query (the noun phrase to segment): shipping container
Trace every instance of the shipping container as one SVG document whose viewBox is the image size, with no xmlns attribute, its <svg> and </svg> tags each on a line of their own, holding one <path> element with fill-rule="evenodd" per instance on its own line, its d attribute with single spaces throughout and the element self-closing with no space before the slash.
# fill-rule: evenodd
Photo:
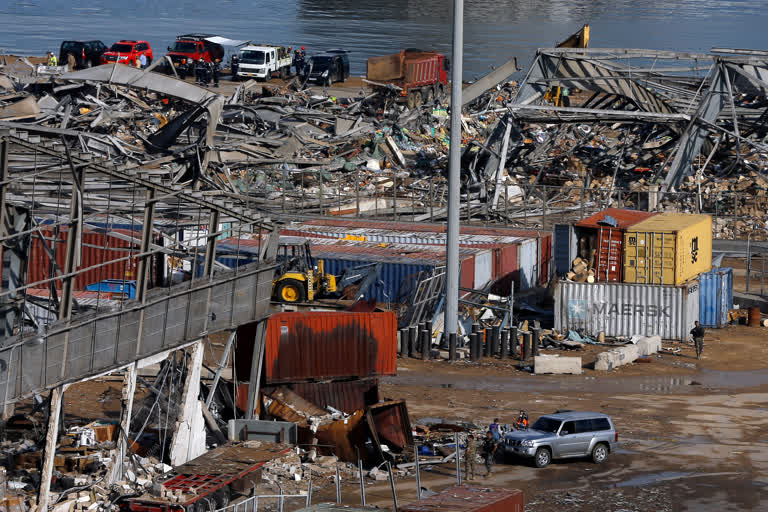
<svg viewBox="0 0 768 512">
<path fill-rule="evenodd" d="M 624 282 L 633 283 L 680 285 L 711 269 L 712 257 L 712 216 L 702 215 L 671 213 L 661 213 L 633 226 L 624 233 Z"/>
<path fill-rule="evenodd" d="M 538 267 L 539 257 L 539 253 L 536 239 L 530 239 L 518 245 L 518 259 L 520 270 L 519 290 L 525 290 L 537 286 Z"/>
<path fill-rule="evenodd" d="M 316 228 L 314 232 L 324 232 L 330 237 L 336 237 L 340 231 L 327 232 L 329 227 L 341 228 L 355 234 L 374 238 L 379 235 L 378 230 L 383 230 L 389 232 L 401 232 L 406 239 L 411 238 L 428 238 L 436 239 L 435 234 L 441 234 L 437 239 L 439 244 L 444 244 L 446 229 L 444 224 L 419 223 L 341 219 L 313 219 L 292 227 L 298 231 L 285 234 L 301 235 L 299 232 Z M 518 229 L 498 226 L 499 227 L 460 226 L 460 244 L 465 245 L 472 243 L 472 236 L 510 237 L 533 238 L 537 239 L 538 251 L 536 270 L 538 274 L 533 281 L 534 285 L 545 286 L 550 278 L 552 254 L 552 233 L 547 231 Z M 483 241 L 477 239 L 476 244 L 505 242 L 498 239 L 494 241 L 489 240 Z M 384 242 L 388 240 L 377 240 Z"/>
<path fill-rule="evenodd" d="M 89 269 L 75 277 L 75 290 L 84 290 L 88 285 L 106 280 L 131 280 L 135 279 L 138 262 L 136 255 L 140 252 L 141 231 L 133 231 L 121 229 L 111 230 L 124 236 L 120 238 L 99 232 L 88 230 L 82 231 L 82 250 L 80 254 L 80 263 L 75 270 Z M 27 283 L 42 288 L 48 286 L 46 282 L 57 274 L 40 236 L 33 236 L 30 244 Z M 56 238 L 53 230 L 42 228 L 41 233 L 50 250 L 54 252 L 56 263 L 61 270 L 66 266 L 66 246 L 69 233 L 68 229 L 62 229 Z M 154 255 L 151 262 L 152 268 L 149 278 L 150 286 L 157 282 L 164 269 L 163 257 Z M 57 288 L 61 289 L 61 279 L 54 280 Z M 153 242 L 162 245 L 162 241 L 158 239 Z M 124 240 L 125 237 L 131 237 L 134 241 Z M 97 266 L 103 263 L 112 262 L 105 265 Z"/>
<path fill-rule="evenodd" d="M 557 283 L 555 291 L 555 330 L 565 333 L 569 330 L 577 330 L 595 338 L 602 332 L 607 336 L 658 335 L 667 340 L 687 340 L 695 321 L 699 319 L 699 297 L 700 287 L 698 281 L 693 281 L 681 286 L 672 286 L 618 283 L 580 283 L 562 280 Z"/>
<path fill-rule="evenodd" d="M 579 257 L 591 262 L 594 254 L 594 260 L 591 267 L 595 270 L 595 281 L 622 282 L 624 233 L 634 225 L 655 215 L 655 213 L 615 208 L 608 208 L 574 224 L 575 237 L 577 238 Z"/>
<path fill-rule="evenodd" d="M 700 274 L 699 279 L 700 286 L 699 315 L 699 320 L 702 326 L 710 328 L 722 328 L 729 324 L 729 311 L 733 306 L 733 271 L 731 267 L 714 268 L 709 272 Z"/>
<path fill-rule="evenodd" d="M 524 512 L 524 496 L 522 490 L 497 488 L 470 484 L 448 488 L 435 495 L 403 505 L 398 509 L 404 512 Z"/>
<path fill-rule="evenodd" d="M 289 312 L 276 314 L 269 318 L 266 331 L 265 370 L 265 380 L 267 384 L 347 378 L 392 375 L 396 374 L 397 318 L 394 312 L 353 313 L 349 312 Z"/>
</svg>

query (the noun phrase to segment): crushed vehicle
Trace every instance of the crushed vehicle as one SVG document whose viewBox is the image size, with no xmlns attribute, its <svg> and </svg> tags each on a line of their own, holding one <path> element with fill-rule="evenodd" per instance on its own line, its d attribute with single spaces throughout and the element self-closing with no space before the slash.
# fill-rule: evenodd
<svg viewBox="0 0 768 512">
<path fill-rule="evenodd" d="M 419 107 L 423 102 L 429 104 L 436 98 L 443 98 L 447 90 L 450 61 L 445 55 L 436 52 L 413 49 L 407 49 L 398 53 L 385 56 L 369 58 L 367 62 L 367 80 L 375 88 L 384 88 L 395 87 L 399 92 L 399 100 L 407 102 L 409 108 Z"/>
<path fill-rule="evenodd" d="M 59 59 L 59 63 L 66 63 L 68 54 L 72 54 L 76 61 L 75 68 L 89 68 L 100 64 L 102 55 L 108 51 L 108 47 L 100 40 L 80 41 L 68 40 L 70 41 L 63 41 L 60 48 Z"/>
<path fill-rule="evenodd" d="M 314 82 L 321 85 L 329 86 L 334 83 L 344 81 L 349 77 L 348 56 L 334 53 L 324 53 L 310 57 L 307 61 L 304 73 L 308 82 Z M 347 62 L 346 70 L 345 67 L 345 57 Z"/>
<path fill-rule="evenodd" d="M 553 414 L 542 416 L 528 429 L 507 433 L 504 438 L 504 447 L 507 454 L 519 456 L 533 460 L 535 466 L 539 468 L 547 467 L 553 459 L 589 457 L 597 464 L 603 463 L 611 452 L 615 452 L 618 434 L 610 417 L 604 414 L 588 412 L 559 411 Z"/>
<path fill-rule="evenodd" d="M 100 64 L 107 64 L 117 62 L 129 65 L 135 66 L 139 60 L 141 55 L 146 56 L 147 64 L 151 64 L 153 57 L 153 52 L 150 45 L 147 41 L 127 40 L 120 40 L 112 45 L 109 49 L 100 56 Z"/>
<path fill-rule="evenodd" d="M 281 79 L 285 79 L 290 73 L 291 66 L 293 65 L 293 56 L 286 47 L 267 45 L 249 45 L 241 48 L 238 53 L 238 61 L 239 63 L 235 77 L 239 78 L 253 78 L 267 81 L 271 78 L 276 75 Z"/>
</svg>

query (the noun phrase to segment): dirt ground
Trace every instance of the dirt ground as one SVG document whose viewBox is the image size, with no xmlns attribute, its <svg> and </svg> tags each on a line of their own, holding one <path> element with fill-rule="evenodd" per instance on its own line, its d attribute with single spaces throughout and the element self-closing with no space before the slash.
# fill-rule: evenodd
<svg viewBox="0 0 768 512">
<path fill-rule="evenodd" d="M 681 355 L 656 355 L 650 364 L 632 364 L 607 373 L 586 368 L 581 376 L 536 376 L 498 360 L 469 363 L 424 362 L 416 360 L 400 361 L 397 376 L 385 380 L 382 396 L 407 399 L 412 422 L 419 423 L 420 418 L 462 419 L 484 426 L 497 417 L 504 423 L 512 423 L 521 408 L 527 410 L 532 420 L 558 409 L 597 411 L 611 415 L 619 431 L 620 447 L 603 466 L 580 460 L 556 462 L 548 468 L 536 469 L 521 460 L 495 466 L 492 478 L 481 477 L 478 482 L 522 489 L 526 496 L 526 511 L 545 512 L 567 510 L 644 511 L 650 510 L 699 511 L 764 510 L 768 507 L 768 370 L 768 330 L 737 326 L 707 332 L 703 357 L 697 361 L 691 348 L 685 345 Z M 454 465 L 435 466 L 422 480 L 422 485 L 436 490 L 455 483 Z M 392 504 L 389 488 L 378 484 L 372 494 L 381 506 Z M 415 498 L 415 484 L 406 481 L 397 489 L 401 502 Z M 592 349 L 584 359 L 594 358 Z"/>
</svg>

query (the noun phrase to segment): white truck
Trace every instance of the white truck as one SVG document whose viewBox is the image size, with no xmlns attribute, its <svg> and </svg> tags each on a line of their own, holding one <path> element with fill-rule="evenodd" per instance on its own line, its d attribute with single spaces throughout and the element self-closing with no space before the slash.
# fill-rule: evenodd
<svg viewBox="0 0 768 512">
<path fill-rule="evenodd" d="M 268 81 L 272 76 L 276 75 L 284 80 L 290 73 L 291 67 L 293 63 L 293 57 L 288 48 L 279 46 L 263 45 L 261 46 L 249 45 L 241 48 L 238 54 L 238 64 L 237 79 L 250 78 Z"/>
</svg>

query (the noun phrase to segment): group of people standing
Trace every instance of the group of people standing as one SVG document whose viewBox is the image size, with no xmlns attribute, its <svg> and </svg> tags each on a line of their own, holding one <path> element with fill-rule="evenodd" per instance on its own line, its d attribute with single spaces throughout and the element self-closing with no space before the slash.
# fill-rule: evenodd
<svg viewBox="0 0 768 512">
<path fill-rule="evenodd" d="M 207 62 L 201 58 L 196 62 L 189 60 L 180 64 L 176 69 L 180 79 L 185 80 L 188 75 L 194 74 L 196 84 L 206 86 L 213 82 L 213 87 L 218 87 L 220 78 L 221 68 L 220 59 L 216 59 L 212 62 Z"/>
<path fill-rule="evenodd" d="M 495 460 L 498 448 L 502 441 L 502 428 L 497 417 L 489 427 L 484 438 L 470 433 L 468 438 L 464 456 L 465 468 L 465 477 L 469 480 L 473 480 L 475 476 L 475 462 L 478 451 L 478 444 L 481 443 L 482 453 L 486 470 L 486 477 L 491 476 L 493 464 Z"/>
</svg>

